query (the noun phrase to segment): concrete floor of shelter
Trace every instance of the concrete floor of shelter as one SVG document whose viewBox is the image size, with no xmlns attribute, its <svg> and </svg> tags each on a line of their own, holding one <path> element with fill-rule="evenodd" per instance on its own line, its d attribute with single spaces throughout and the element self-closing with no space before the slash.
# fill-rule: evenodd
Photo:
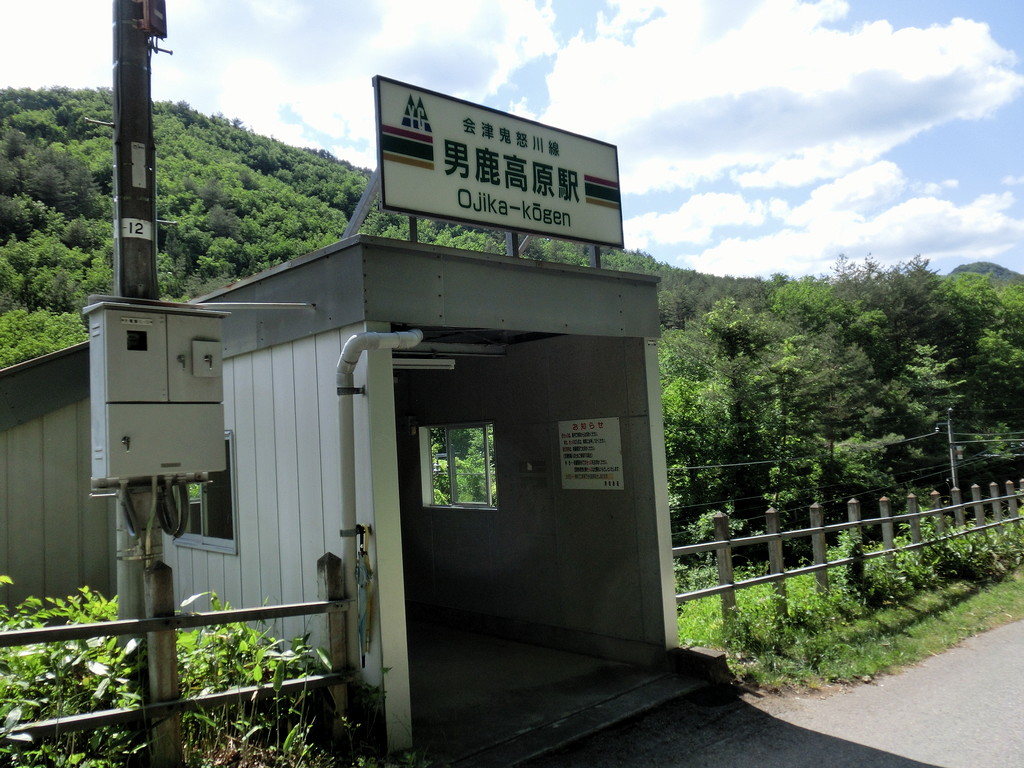
<svg viewBox="0 0 1024 768">
<path fill-rule="evenodd" d="M 511 766 L 550 751 L 707 684 L 692 678 L 562 651 L 554 650 L 424 622 L 409 622 L 409 648 L 413 741 L 415 748 L 458 767 Z"/>
</svg>

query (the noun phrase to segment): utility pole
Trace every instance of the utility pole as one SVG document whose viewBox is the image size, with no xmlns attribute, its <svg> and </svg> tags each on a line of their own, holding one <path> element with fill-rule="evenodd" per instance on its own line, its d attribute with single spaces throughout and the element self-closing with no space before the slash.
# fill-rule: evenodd
<svg viewBox="0 0 1024 768">
<path fill-rule="evenodd" d="M 954 441 L 952 422 L 952 417 L 953 407 L 947 408 L 947 431 L 951 473 L 951 487 L 960 489 L 958 477 L 956 449 Z"/>
<path fill-rule="evenodd" d="M 156 213 L 155 146 L 153 135 L 151 95 L 151 38 L 166 36 L 165 0 L 113 0 L 113 92 L 114 296 L 130 299 L 154 300 L 159 298 L 156 267 Z M 117 518 L 117 586 L 120 618 L 135 618 L 145 616 L 144 574 L 145 558 L 161 545 L 159 532 L 146 545 L 129 531 L 119 508 Z M 148 509 L 153 502 L 151 493 L 137 494 L 137 500 Z M 124 501 L 119 495 L 118 506 Z"/>
<path fill-rule="evenodd" d="M 113 67 L 114 175 L 114 295 L 134 299 L 155 299 L 159 297 L 156 273 L 156 228 L 155 149 L 153 137 L 151 95 L 151 37 L 166 37 L 166 23 L 162 0 L 114 0 Z"/>
</svg>

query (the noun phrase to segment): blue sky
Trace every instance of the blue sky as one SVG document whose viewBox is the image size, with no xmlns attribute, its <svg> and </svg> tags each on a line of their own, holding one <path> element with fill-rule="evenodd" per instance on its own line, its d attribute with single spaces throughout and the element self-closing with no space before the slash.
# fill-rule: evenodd
<svg viewBox="0 0 1024 768">
<path fill-rule="evenodd" d="M 421 2 L 414 0 L 167 0 L 169 36 L 153 65 L 154 99 L 186 102 L 203 112 L 240 120 L 254 131 L 300 146 L 321 147 L 362 167 L 374 166 L 372 75 L 381 74 L 618 145 L 626 244 L 676 266 L 729 275 L 826 274 L 840 254 L 890 265 L 921 254 L 939 273 L 981 259 L 1024 273 L 1024 3 L 1001 0 L 663 0 L 512 0 Z M 110 86 L 111 0 L 52 0 L 0 5 L 0 86 Z"/>
</svg>

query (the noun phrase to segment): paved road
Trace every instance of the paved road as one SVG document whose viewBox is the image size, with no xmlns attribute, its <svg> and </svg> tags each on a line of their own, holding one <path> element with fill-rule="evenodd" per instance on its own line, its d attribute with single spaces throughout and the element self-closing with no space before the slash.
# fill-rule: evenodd
<svg viewBox="0 0 1024 768">
<path fill-rule="evenodd" d="M 604 768 L 614 766 L 663 766 L 667 768 L 904 768 L 1023 768 L 1024 760 L 1024 622 L 1016 622 L 970 639 L 956 648 L 896 675 L 831 693 L 794 696 L 738 696 L 724 689 L 708 689 L 664 706 L 632 722 L 596 735 L 566 751 L 529 762 L 529 768 Z"/>
</svg>

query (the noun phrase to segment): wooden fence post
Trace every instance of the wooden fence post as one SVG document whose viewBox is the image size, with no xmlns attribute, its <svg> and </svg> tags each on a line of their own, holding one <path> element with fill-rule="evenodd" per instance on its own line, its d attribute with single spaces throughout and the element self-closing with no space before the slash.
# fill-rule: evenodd
<svg viewBox="0 0 1024 768">
<path fill-rule="evenodd" d="M 909 521 L 909 526 L 911 534 L 911 543 L 916 544 L 921 543 L 921 526 L 919 517 L 912 517 Z M 907 514 L 912 515 L 916 515 L 920 512 L 919 508 L 917 496 L 912 493 L 907 495 L 906 504 Z"/>
<path fill-rule="evenodd" d="M 975 524 L 980 527 L 985 525 L 986 521 L 984 507 L 983 503 L 975 503 L 973 506 L 975 518 Z M 982 497 L 981 494 L 981 489 L 979 485 L 975 484 L 971 486 L 972 500 L 975 502 L 980 502 Z"/>
<path fill-rule="evenodd" d="M 859 584 L 863 583 L 864 571 L 863 548 L 863 528 L 858 525 L 850 530 L 850 536 L 853 543 L 852 556 L 854 560 L 850 567 L 850 572 L 855 583 Z M 860 523 L 862 519 L 861 505 L 858 499 L 852 497 L 847 504 L 848 521 L 852 523 Z"/>
<path fill-rule="evenodd" d="M 951 502 L 954 507 L 954 519 L 957 528 L 963 528 L 966 524 L 964 509 L 960 506 L 963 502 L 961 489 L 954 487 L 951 490 Z"/>
<path fill-rule="evenodd" d="M 858 523 L 862 520 L 861 506 L 859 500 L 855 498 L 851 498 L 847 504 L 848 521 L 852 523 Z M 851 529 L 851 533 L 856 535 L 859 540 L 861 537 L 861 529 L 859 526 Z"/>
<path fill-rule="evenodd" d="M 768 543 L 769 568 L 771 574 L 780 574 L 784 572 L 784 559 L 779 512 L 771 507 L 766 513 L 766 532 L 774 537 Z M 788 613 L 787 594 L 785 579 L 781 579 L 773 583 L 779 599 L 779 615 L 784 616 Z"/>
<path fill-rule="evenodd" d="M 990 500 L 991 498 L 990 505 L 992 512 L 993 522 L 1000 523 L 1003 519 L 1001 503 L 1000 501 L 996 500 L 1001 494 L 997 483 L 993 481 L 989 483 Z"/>
<path fill-rule="evenodd" d="M 946 528 L 946 521 L 945 516 L 942 511 L 942 506 L 941 495 L 937 490 L 933 490 L 930 495 L 931 499 L 931 509 L 936 511 L 934 515 L 936 531 L 939 536 L 944 535 Z"/>
<path fill-rule="evenodd" d="M 1007 501 L 1008 516 L 1011 520 L 1019 522 L 1019 507 L 1016 495 L 1016 488 L 1012 480 L 1005 481 L 1005 495 L 1009 497 Z"/>
<path fill-rule="evenodd" d="M 179 675 L 176 650 L 176 631 L 171 629 L 147 633 L 149 684 L 149 702 L 154 703 L 177 700 L 180 696 Z M 184 761 L 180 722 L 180 715 L 174 714 L 159 721 L 149 723 L 150 765 L 154 768 L 178 768 Z M 176 609 L 174 594 L 172 569 L 160 560 L 145 570 L 145 604 L 147 617 L 173 617 Z"/>
<path fill-rule="evenodd" d="M 342 672 L 348 668 L 346 633 L 346 614 L 342 611 L 332 609 L 326 613 L 326 647 L 331 672 Z M 317 561 L 318 585 L 318 598 L 325 601 L 341 600 L 345 597 L 343 564 L 341 559 L 329 551 Z M 331 723 L 332 740 L 338 745 L 343 744 L 346 737 L 345 719 L 348 709 L 348 687 L 345 682 L 328 687 L 330 712 L 325 713 L 326 720 Z"/>
<path fill-rule="evenodd" d="M 894 530 L 892 522 L 885 522 L 881 523 L 883 542 L 883 548 L 887 551 L 885 558 L 890 561 L 893 557 L 894 539 Z M 891 500 L 887 497 L 882 497 L 879 501 L 879 517 L 884 518 L 888 518 L 892 516 Z"/>
<path fill-rule="evenodd" d="M 810 528 L 822 529 L 812 533 L 812 547 L 815 565 L 824 565 L 827 561 L 826 537 L 823 529 L 824 523 L 824 516 L 822 506 L 818 503 L 813 503 L 810 508 Z M 815 572 L 818 591 L 827 591 L 829 584 L 828 569 L 823 569 Z"/>
<path fill-rule="evenodd" d="M 734 583 L 734 575 L 732 557 L 732 548 L 726 543 L 730 540 L 729 517 L 724 512 L 716 512 L 713 518 L 715 537 L 716 541 L 725 542 L 724 546 L 716 550 L 716 557 L 718 569 L 719 585 L 730 585 Z M 726 622 L 730 621 L 736 609 L 736 597 L 734 588 L 721 593 L 723 618 Z"/>
</svg>

